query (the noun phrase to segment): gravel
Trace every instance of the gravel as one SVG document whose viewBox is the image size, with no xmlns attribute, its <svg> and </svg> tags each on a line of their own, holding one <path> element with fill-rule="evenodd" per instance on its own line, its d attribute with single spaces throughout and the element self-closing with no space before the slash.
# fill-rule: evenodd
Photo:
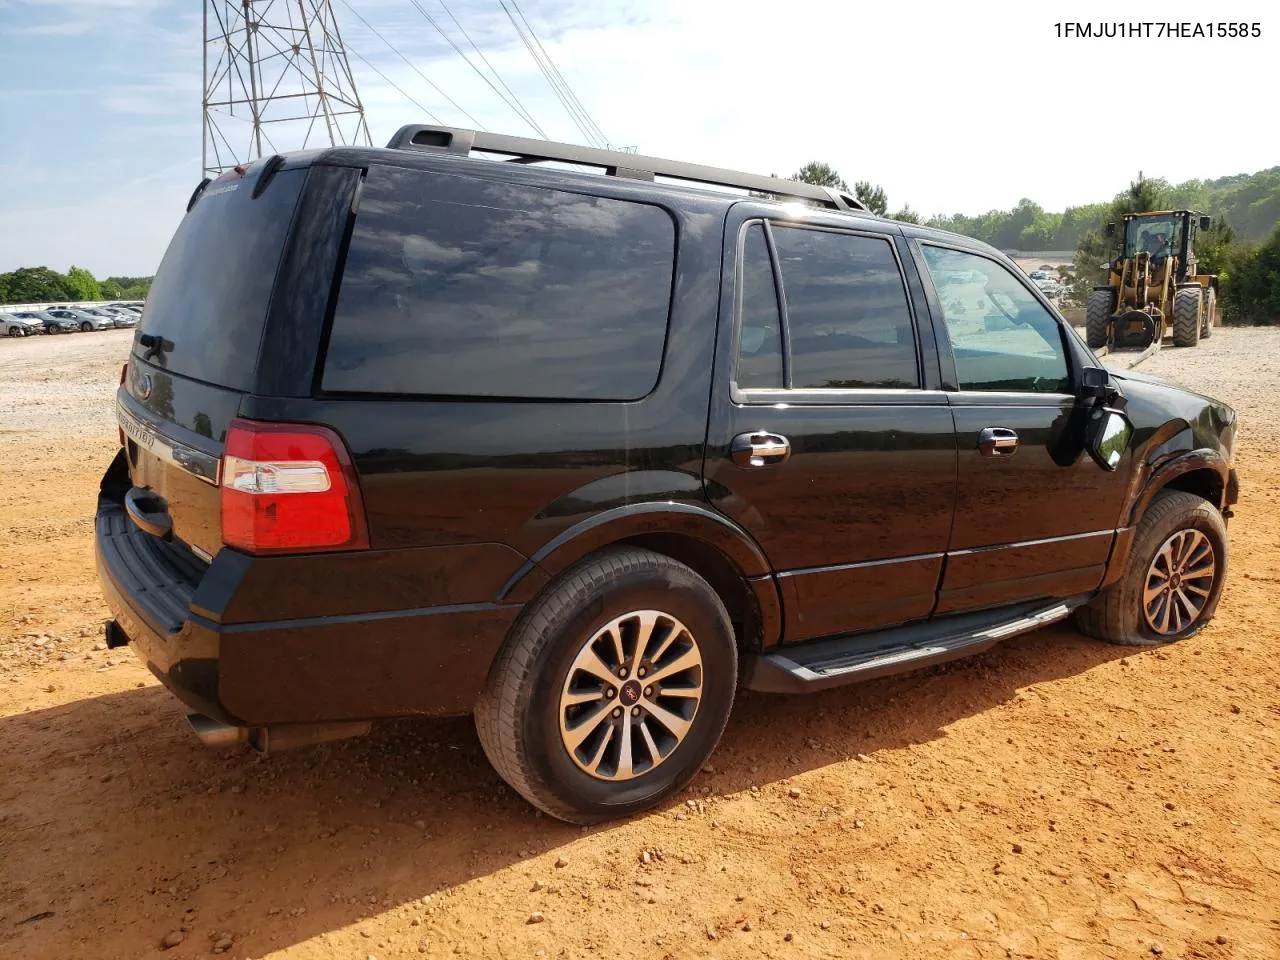
<svg viewBox="0 0 1280 960">
<path fill-rule="evenodd" d="M 1202 340 L 1194 349 L 1165 346 L 1134 368 L 1135 372 L 1164 378 L 1234 406 L 1240 418 L 1237 446 L 1260 452 L 1280 450 L 1280 407 L 1276 403 L 1276 387 L 1280 382 L 1280 327 L 1218 327 L 1209 340 Z M 1104 365 L 1120 366 L 1124 354 L 1103 357 Z"/>
</svg>

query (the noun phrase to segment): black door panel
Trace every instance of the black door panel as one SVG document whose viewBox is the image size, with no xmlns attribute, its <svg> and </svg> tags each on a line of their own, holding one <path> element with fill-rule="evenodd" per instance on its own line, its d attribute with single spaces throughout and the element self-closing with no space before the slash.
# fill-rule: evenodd
<svg viewBox="0 0 1280 960">
<path fill-rule="evenodd" d="M 729 405 L 716 425 L 707 461 L 708 491 L 717 507 L 752 533 L 783 580 L 788 641 L 927 618 L 934 603 L 942 555 L 950 535 L 956 471 L 956 453 L 951 414 L 940 394 L 916 394 L 936 398 L 937 403 L 811 406 Z M 756 429 L 787 438 L 792 454 L 784 463 L 742 467 L 734 463 L 727 448 L 731 437 Z"/>
<path fill-rule="evenodd" d="M 1084 409 L 1071 391 L 1071 366 L 1059 322 L 1014 270 L 988 256 L 930 243 L 921 247 L 931 309 L 942 321 L 936 325 L 947 346 L 943 375 L 959 388 L 947 393 L 955 423 L 959 467 L 955 519 L 936 613 L 949 613 L 1045 597 L 1067 597 L 1093 591 L 1101 581 L 1127 485 L 1127 471 L 1102 471 L 1083 450 Z"/>
<path fill-rule="evenodd" d="M 829 568 L 791 571 L 781 576 L 784 606 L 795 615 L 788 619 L 788 639 L 794 640 L 833 635 L 849 631 L 852 624 L 887 626 L 927 618 L 933 609 L 943 562 L 942 552 L 914 557 L 859 563 Z"/>
<path fill-rule="evenodd" d="M 957 462 L 953 420 L 943 392 L 901 387 L 936 381 L 936 351 L 923 353 L 932 370 L 922 374 L 919 328 L 904 290 L 919 277 L 911 270 L 907 282 L 890 232 L 814 231 L 795 224 L 745 225 L 755 210 L 744 202 L 726 229 L 726 271 L 705 471 L 707 493 L 714 505 L 752 534 L 769 559 L 782 587 L 786 642 L 890 626 L 929 617 L 934 605 L 953 518 Z M 786 303 L 776 294 L 774 266 L 782 282 Z"/>
</svg>

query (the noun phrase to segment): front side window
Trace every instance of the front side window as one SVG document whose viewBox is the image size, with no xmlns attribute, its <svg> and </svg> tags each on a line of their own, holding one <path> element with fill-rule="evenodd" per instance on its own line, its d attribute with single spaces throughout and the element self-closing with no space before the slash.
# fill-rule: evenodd
<svg viewBox="0 0 1280 960">
<path fill-rule="evenodd" d="M 925 244 L 921 245 L 941 306 L 945 325 L 951 344 L 961 390 L 1054 393 L 1069 393 L 1069 377 L 1062 332 L 1055 317 L 1002 265 L 984 256 Z"/>
<path fill-rule="evenodd" d="M 899 389 L 919 387 L 917 355 L 912 320 L 902 276 L 889 239 L 774 224 L 773 229 L 786 305 L 792 389 Z"/>
</svg>

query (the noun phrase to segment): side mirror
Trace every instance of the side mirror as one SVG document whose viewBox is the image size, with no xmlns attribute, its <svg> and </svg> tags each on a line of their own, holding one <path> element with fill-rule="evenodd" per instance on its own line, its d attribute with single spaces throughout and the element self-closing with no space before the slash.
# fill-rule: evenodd
<svg viewBox="0 0 1280 960">
<path fill-rule="evenodd" d="M 1118 410 L 1103 406 L 1098 406 L 1091 411 L 1089 421 L 1086 427 L 1086 447 L 1097 464 L 1105 470 L 1112 471 L 1116 469 L 1129 445 L 1133 431 L 1132 424 L 1124 414 Z"/>
<path fill-rule="evenodd" d="M 1099 367 L 1084 367 L 1081 373 L 1080 396 L 1102 399 L 1106 397 L 1110 383 L 1110 376 L 1106 369 Z"/>
<path fill-rule="evenodd" d="M 1113 236 L 1115 232 L 1116 223 L 1110 222 L 1106 225 L 1105 232 L 1105 236 L 1109 238 Z"/>
<path fill-rule="evenodd" d="M 1203 231 L 1209 230 L 1211 225 L 1211 218 L 1208 216 L 1203 216 L 1199 218 L 1199 229 Z"/>
</svg>

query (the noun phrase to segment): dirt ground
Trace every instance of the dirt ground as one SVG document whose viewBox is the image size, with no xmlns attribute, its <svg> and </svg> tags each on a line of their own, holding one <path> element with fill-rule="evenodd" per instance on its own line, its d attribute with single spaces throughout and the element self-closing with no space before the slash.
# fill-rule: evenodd
<svg viewBox="0 0 1280 960">
<path fill-rule="evenodd" d="M 1103 646 L 1061 625 L 1020 637 L 975 660 L 806 698 L 742 695 L 719 750 L 690 791 L 656 813 L 584 831 L 539 818 L 488 769 L 468 721 L 389 723 L 366 738 L 269 757 L 208 751 L 185 728 L 182 708 L 127 651 L 98 648 L 103 617 L 90 549 L 96 484 L 117 440 L 109 404 L 132 333 L 124 331 L 0 342 L 0 958 L 230 958 L 551 957 L 1280 958 L 1280 439 L 1280 331 L 1222 330 L 1196 350 L 1164 350 L 1140 367 L 1233 401 L 1241 412 L 1241 501 L 1232 524 L 1231 578 L 1215 623 L 1194 639 L 1161 651 Z"/>
</svg>

